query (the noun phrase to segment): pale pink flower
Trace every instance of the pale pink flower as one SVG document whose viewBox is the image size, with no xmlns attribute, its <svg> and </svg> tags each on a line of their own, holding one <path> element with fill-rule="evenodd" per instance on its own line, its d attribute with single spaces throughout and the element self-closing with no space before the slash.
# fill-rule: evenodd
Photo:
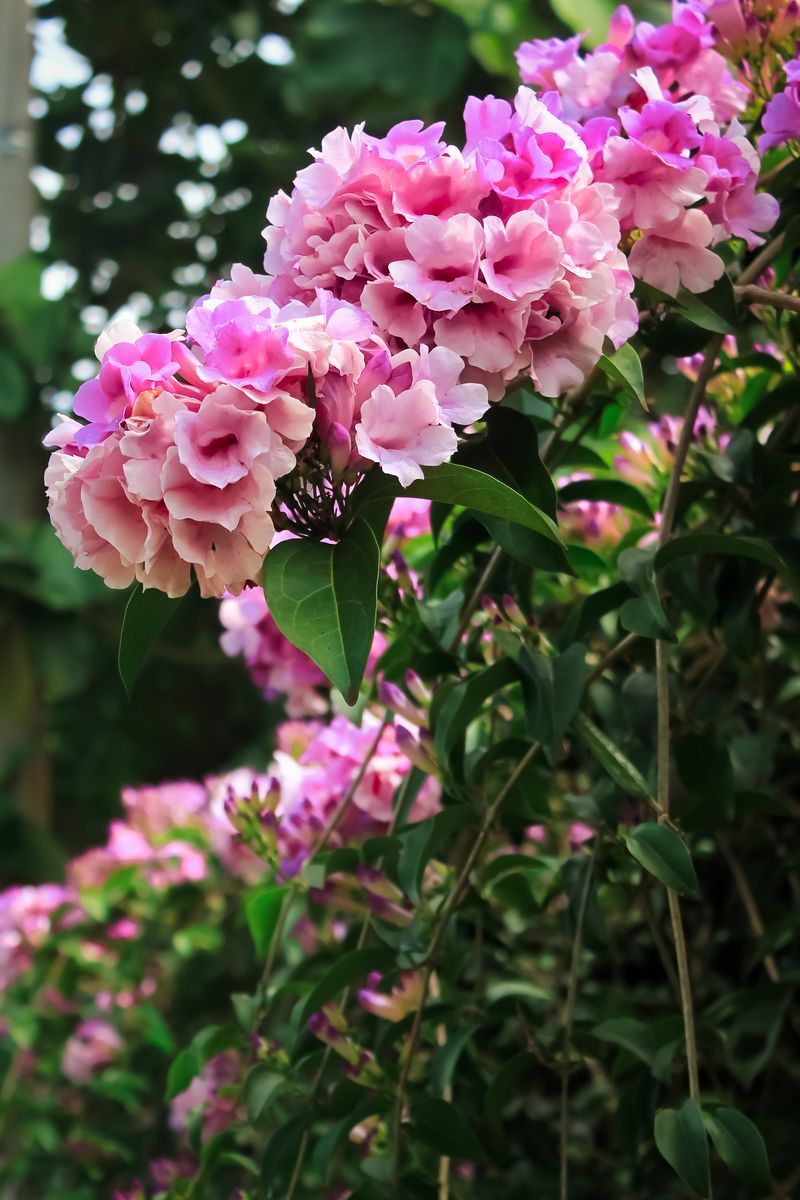
<svg viewBox="0 0 800 1200">
<path fill-rule="evenodd" d="M 409 259 L 401 259 L 389 264 L 389 272 L 396 285 L 433 311 L 458 311 L 474 294 L 480 253 L 483 246 L 483 232 L 478 221 L 466 212 L 444 219 L 434 216 L 423 216 L 407 230 L 405 240 Z"/>
<path fill-rule="evenodd" d="M 362 405 L 359 424 L 356 428 L 356 446 L 364 458 L 380 464 L 385 473 L 395 475 L 404 487 L 423 477 L 422 466 L 439 464 L 451 457 L 457 447 L 457 438 L 454 430 L 441 422 L 442 413 L 437 398 L 436 387 L 431 381 L 423 380 L 397 395 L 389 385 L 380 385 Z"/>
<path fill-rule="evenodd" d="M 724 265 L 721 258 L 708 248 L 713 233 L 709 218 L 700 209 L 689 209 L 678 219 L 657 230 L 649 231 L 633 245 L 629 257 L 631 271 L 646 282 L 670 295 L 676 295 L 681 286 L 694 293 L 701 293 L 709 289 L 724 272 Z"/>
</svg>

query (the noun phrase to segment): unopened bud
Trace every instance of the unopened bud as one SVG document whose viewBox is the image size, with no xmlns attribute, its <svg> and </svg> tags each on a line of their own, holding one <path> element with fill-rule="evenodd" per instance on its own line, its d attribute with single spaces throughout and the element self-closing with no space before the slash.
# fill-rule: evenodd
<svg viewBox="0 0 800 1200">
<path fill-rule="evenodd" d="M 426 706 L 431 702 L 431 693 L 429 689 L 414 669 L 408 668 L 405 673 L 404 679 L 407 689 L 415 700 L 419 703 Z"/>
<path fill-rule="evenodd" d="M 399 686 L 391 681 L 382 679 L 379 689 L 380 700 L 385 706 L 415 725 L 423 725 L 426 720 L 424 713 L 417 709 Z"/>
<path fill-rule="evenodd" d="M 348 467 L 352 450 L 352 444 L 349 432 L 343 425 L 337 422 L 332 422 L 329 427 L 327 435 L 327 445 L 332 469 L 335 475 L 343 475 Z"/>
<path fill-rule="evenodd" d="M 511 622 L 520 629 L 527 629 L 529 623 L 516 600 L 509 594 L 505 594 L 503 598 L 503 608 L 506 615 Z"/>
<path fill-rule="evenodd" d="M 396 726 L 396 740 L 398 748 L 411 763 L 427 773 L 437 771 L 432 739 L 420 729 L 417 736 L 404 726 Z"/>
</svg>

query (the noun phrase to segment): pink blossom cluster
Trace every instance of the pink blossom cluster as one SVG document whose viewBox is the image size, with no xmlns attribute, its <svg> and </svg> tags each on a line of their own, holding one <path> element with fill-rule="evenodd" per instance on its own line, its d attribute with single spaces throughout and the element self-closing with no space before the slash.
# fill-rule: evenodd
<svg viewBox="0 0 800 1200">
<path fill-rule="evenodd" d="M 211 854 L 237 873 L 247 873 L 248 863 L 238 861 L 247 853 L 235 844 L 233 831 L 225 818 L 223 785 L 213 777 L 204 784 L 186 781 L 123 789 L 122 796 L 125 818 L 111 821 L 106 843 L 84 853 L 68 865 L 68 881 L 73 888 L 100 886 L 122 867 L 136 866 L 152 888 L 162 889 L 188 882 L 200 882 L 208 878 Z"/>
<path fill-rule="evenodd" d="M 143 334 L 138 328 L 112 328 L 98 340 L 99 375 L 78 389 L 73 410 L 86 424 L 64 417 L 46 439 L 55 449 L 45 476 L 51 521 L 80 568 L 96 570 L 111 587 L 125 587 L 135 579 L 177 597 L 188 589 L 193 568 L 204 596 L 238 592 L 257 577 L 274 533 L 273 508 L 281 508 L 280 521 L 300 533 L 307 515 L 304 450 L 327 466 L 326 488 L 345 477 L 351 483 L 375 462 L 405 485 L 422 476 L 422 467 L 447 461 L 457 447 L 456 425 L 469 424 L 484 414 L 489 398 L 480 382 L 462 382 L 464 362 L 444 346 L 391 354 L 366 314 L 320 290 L 281 306 L 264 294 L 265 280 L 240 266 L 188 312 L 186 335 Z M 292 477 L 281 489 L 282 508 L 276 502 L 277 482 Z"/>
<path fill-rule="evenodd" d="M 37 949 L 48 941 L 56 930 L 66 928 L 81 920 L 82 913 L 75 889 L 57 884 L 43 884 L 36 886 L 13 887 L 0 893 L 0 992 L 4 991 L 19 975 L 30 967 Z"/>
<path fill-rule="evenodd" d="M 721 54 L 714 47 L 716 29 L 699 4 L 673 0 L 672 23 L 656 27 L 647 22 L 636 23 L 626 5 L 618 9 L 611 21 L 608 42 L 586 56 L 580 54 L 581 37 L 525 42 L 516 53 L 523 80 L 544 90 L 543 101 L 583 135 L 597 180 L 611 184 L 618 201 L 617 213 L 623 233 L 630 235 L 628 261 L 633 275 L 673 296 L 682 287 L 693 293 L 707 291 L 724 272 L 724 263 L 712 247 L 733 237 L 743 239 L 750 250 L 764 242 L 760 234 L 771 228 L 778 216 L 778 204 L 769 194 L 756 192 L 760 161 L 736 115 L 744 109 L 751 93 L 745 83 L 734 78 Z"/>
<path fill-rule="evenodd" d="M 283 878 L 295 874 L 314 848 L 353 785 L 377 738 L 375 748 L 328 845 L 338 846 L 385 833 L 391 821 L 394 793 L 411 767 L 399 729 L 389 724 L 382 728 L 378 718 L 366 712 L 359 727 L 340 714 L 326 724 L 315 722 L 285 722 L 277 731 L 278 747 L 266 776 L 243 772 L 230 782 L 226 810 L 232 822 L 248 842 L 253 834 L 253 816 L 258 821 L 266 846 L 271 840 Z M 412 821 L 426 818 L 438 809 L 439 787 L 437 779 L 428 777 L 409 816 Z"/>
<path fill-rule="evenodd" d="M 638 321 L 630 295 L 632 283 L 620 246 L 613 191 L 596 183 L 584 138 L 524 86 L 512 103 L 492 97 L 468 99 L 465 111 L 466 143 L 461 148 L 441 140 L 445 125 L 406 120 L 378 139 L 358 125 L 351 133 L 340 128 L 324 138 L 312 164 L 297 174 L 291 194 L 277 193 L 267 211 L 265 270 L 273 278 L 268 290 L 279 302 L 312 296 L 321 287 L 367 311 L 390 349 L 406 358 L 415 349 L 431 361 L 445 350 L 466 361 L 469 379 L 483 381 L 494 400 L 518 374 L 530 375 L 540 392 L 551 397 L 580 382 L 598 359 L 607 336 L 617 347 L 634 333 Z"/>
</svg>

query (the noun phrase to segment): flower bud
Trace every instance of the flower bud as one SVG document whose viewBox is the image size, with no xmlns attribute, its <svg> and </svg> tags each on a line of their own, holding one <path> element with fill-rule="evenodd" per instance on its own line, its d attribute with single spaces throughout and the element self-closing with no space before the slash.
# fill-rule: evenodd
<svg viewBox="0 0 800 1200">
<path fill-rule="evenodd" d="M 431 702 L 431 693 L 429 689 L 418 674 L 412 668 L 408 668 L 405 673 L 404 679 L 407 689 L 415 700 L 419 703 L 426 706 Z"/>
<path fill-rule="evenodd" d="M 347 469 L 352 451 L 352 444 L 349 432 L 341 423 L 335 421 L 330 424 L 327 435 L 327 446 L 332 468 L 335 475 L 343 475 Z"/>
<path fill-rule="evenodd" d="M 433 743 L 429 736 L 419 730 L 419 739 L 408 729 L 399 725 L 396 729 L 396 740 L 398 748 L 409 760 L 412 764 L 429 774 L 436 771 L 437 767 L 433 750 Z"/>
<path fill-rule="evenodd" d="M 425 714 L 416 708 L 398 685 L 388 680 L 382 680 L 379 687 L 380 700 L 386 707 L 415 725 L 423 725 L 426 721 Z"/>
</svg>

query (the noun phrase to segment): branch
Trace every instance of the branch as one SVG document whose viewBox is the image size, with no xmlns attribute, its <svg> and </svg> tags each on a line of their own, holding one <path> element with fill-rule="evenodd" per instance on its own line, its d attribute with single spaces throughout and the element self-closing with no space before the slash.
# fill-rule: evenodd
<svg viewBox="0 0 800 1200">
<path fill-rule="evenodd" d="M 785 310 L 800 313 L 800 298 L 781 291 L 774 291 L 752 284 L 734 286 L 734 293 L 737 300 L 742 303 L 750 305 L 767 305 L 777 309 Z"/>
</svg>

